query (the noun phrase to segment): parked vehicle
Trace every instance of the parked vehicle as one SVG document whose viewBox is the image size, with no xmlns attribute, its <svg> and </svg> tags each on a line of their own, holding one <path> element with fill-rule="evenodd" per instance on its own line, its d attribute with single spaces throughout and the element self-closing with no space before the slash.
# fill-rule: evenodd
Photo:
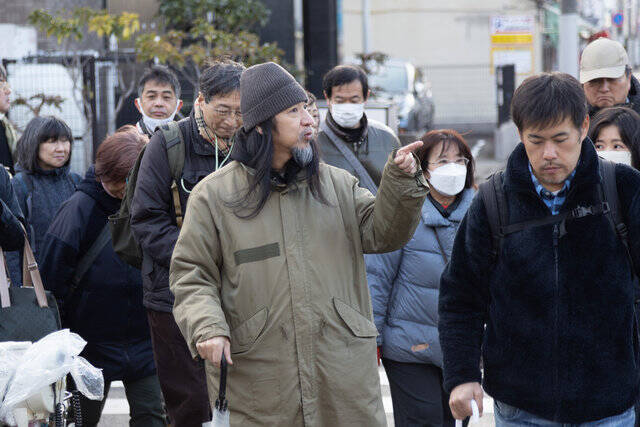
<svg viewBox="0 0 640 427">
<path fill-rule="evenodd" d="M 431 91 L 431 85 L 422 71 L 409 62 L 398 59 L 388 59 L 383 64 L 370 67 L 372 71 L 369 75 L 369 84 L 372 93 L 371 100 L 396 102 L 398 114 L 398 129 L 399 133 L 421 134 L 433 128 L 435 109 Z"/>
</svg>

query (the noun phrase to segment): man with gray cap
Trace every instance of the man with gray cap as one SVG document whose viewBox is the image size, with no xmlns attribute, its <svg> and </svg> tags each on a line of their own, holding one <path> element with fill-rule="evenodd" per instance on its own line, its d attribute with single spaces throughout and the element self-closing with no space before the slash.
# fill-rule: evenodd
<svg viewBox="0 0 640 427">
<path fill-rule="evenodd" d="M 346 171 L 319 162 L 313 134 L 313 119 L 306 109 L 307 97 L 304 90 L 287 71 L 273 62 L 248 67 L 240 79 L 243 126 L 237 133 L 231 163 L 208 176 L 193 189 L 184 223 L 172 257 L 170 283 L 175 299 L 173 313 L 193 356 L 205 359 L 211 402 L 216 401 L 221 358 L 229 364 L 228 390 L 231 425 L 325 426 L 329 425 L 386 426 L 376 362 L 376 334 L 362 253 L 386 252 L 401 248 L 414 233 L 428 188 L 413 152 L 423 144 L 419 140 L 393 152 L 386 164 L 377 197 L 358 185 L 358 180 Z"/>
<path fill-rule="evenodd" d="M 589 112 L 590 118 L 601 109 L 617 105 L 628 105 L 640 114 L 640 82 L 633 76 L 626 50 L 619 42 L 605 38 L 599 38 L 589 44 L 583 51 L 580 63 L 580 82 L 583 86 L 589 106 Z"/>
</svg>

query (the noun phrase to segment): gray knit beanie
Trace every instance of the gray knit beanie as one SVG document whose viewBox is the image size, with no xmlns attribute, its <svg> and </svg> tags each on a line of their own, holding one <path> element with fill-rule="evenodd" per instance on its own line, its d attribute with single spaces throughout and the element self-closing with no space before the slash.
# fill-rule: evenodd
<svg viewBox="0 0 640 427">
<path fill-rule="evenodd" d="M 241 102 L 241 108 L 244 130 L 248 132 L 257 125 L 290 107 L 298 103 L 307 101 L 307 96 L 305 91 L 292 75 L 279 65 L 273 62 L 269 62 L 255 65 L 243 71 L 240 80 Z"/>
</svg>

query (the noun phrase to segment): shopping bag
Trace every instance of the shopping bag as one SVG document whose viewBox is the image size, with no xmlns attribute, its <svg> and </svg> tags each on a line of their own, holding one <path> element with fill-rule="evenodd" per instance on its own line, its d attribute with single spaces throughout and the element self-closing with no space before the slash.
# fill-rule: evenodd
<svg viewBox="0 0 640 427">
<path fill-rule="evenodd" d="M 0 247 L 0 342 L 11 341 L 26 341 L 35 342 L 48 334 L 61 328 L 61 324 L 58 309 L 55 298 L 51 293 L 45 291 L 35 259 L 27 237 L 25 237 L 23 260 L 23 288 L 9 287 L 4 253 Z"/>
</svg>

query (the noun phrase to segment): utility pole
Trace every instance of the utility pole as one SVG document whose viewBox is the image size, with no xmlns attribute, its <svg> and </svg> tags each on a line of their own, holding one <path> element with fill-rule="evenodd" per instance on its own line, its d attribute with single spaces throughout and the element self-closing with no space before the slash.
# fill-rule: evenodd
<svg viewBox="0 0 640 427">
<path fill-rule="evenodd" d="M 362 0 L 362 45 L 363 53 L 366 54 L 370 53 L 371 48 L 370 31 L 370 0 Z"/>
<path fill-rule="evenodd" d="M 577 78 L 578 76 L 578 59 L 579 55 L 578 28 L 577 0 L 561 0 L 561 14 L 559 22 L 559 51 L 558 49 L 559 58 L 558 62 L 560 71 L 567 73 Z"/>
<path fill-rule="evenodd" d="M 294 0 L 293 4 L 294 14 L 294 60 L 297 71 L 300 72 L 304 70 L 305 66 L 304 37 L 303 5 L 302 0 Z M 305 77 L 305 73 L 301 73 L 301 77 L 302 81 L 300 83 L 304 86 L 306 86 Z"/>
</svg>

